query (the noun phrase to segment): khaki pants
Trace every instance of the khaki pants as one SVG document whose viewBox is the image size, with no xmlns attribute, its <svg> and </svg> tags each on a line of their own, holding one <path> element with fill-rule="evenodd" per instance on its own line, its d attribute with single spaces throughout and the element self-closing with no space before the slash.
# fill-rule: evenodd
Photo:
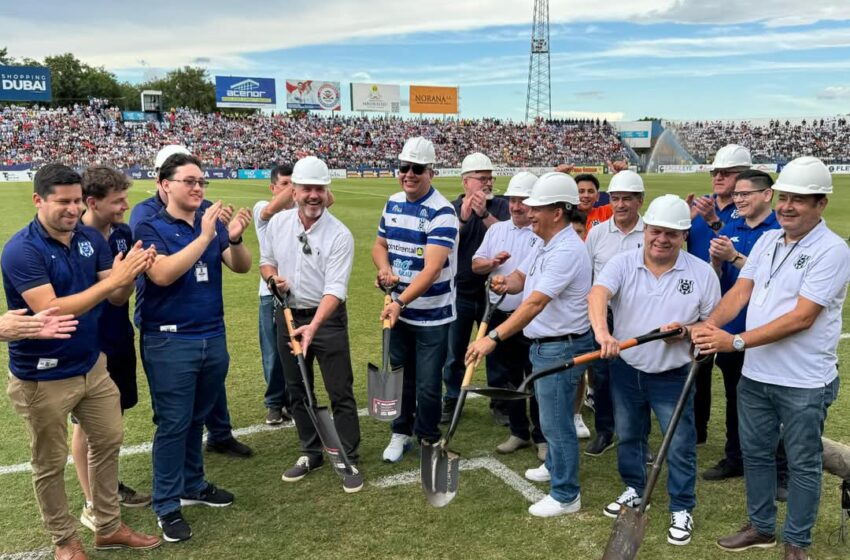
<svg viewBox="0 0 850 560">
<path fill-rule="evenodd" d="M 15 409 L 24 420 L 31 437 L 32 469 L 33 484 L 45 528 L 51 534 L 54 544 L 62 544 L 76 534 L 77 521 L 69 512 L 64 483 L 64 474 L 68 453 L 68 415 L 73 413 L 89 438 L 89 473 L 97 532 L 103 535 L 109 535 L 119 528 L 120 518 L 118 495 L 118 456 L 123 437 L 119 392 L 106 369 L 106 358 L 102 353 L 89 374 L 66 379 L 46 381 L 23 381 L 10 374 L 7 392 Z"/>
</svg>

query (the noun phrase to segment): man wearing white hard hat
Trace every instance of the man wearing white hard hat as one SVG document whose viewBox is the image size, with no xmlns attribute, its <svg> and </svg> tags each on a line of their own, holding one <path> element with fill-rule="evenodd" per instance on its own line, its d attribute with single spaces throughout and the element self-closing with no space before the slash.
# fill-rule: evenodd
<svg viewBox="0 0 850 560">
<path fill-rule="evenodd" d="M 495 223 L 488 229 L 480 246 L 473 257 L 471 270 L 479 275 L 507 276 L 517 268 L 541 241 L 533 232 L 529 216 L 530 207 L 523 203 L 531 194 L 537 176 L 523 170 L 512 177 L 505 195 L 509 202 L 510 220 Z M 486 365 L 488 385 L 501 387 L 518 386 L 531 371 L 529 355 L 530 341 L 520 332 L 498 345 L 493 353 L 487 357 Z M 508 401 L 508 415 L 510 435 L 506 441 L 498 445 L 496 449 L 499 453 L 511 453 L 535 443 L 540 461 L 545 460 L 547 445 L 540 426 L 537 400 L 533 396 L 530 400 L 531 426 L 527 415 L 525 400 Z M 496 328 L 510 317 L 522 301 L 521 294 L 508 294 L 494 311 L 489 324 L 492 330 Z M 493 304 L 498 300 L 499 296 L 492 292 L 488 295 Z"/>
<path fill-rule="evenodd" d="M 449 330 L 449 347 L 443 371 L 443 379 L 446 389 L 441 418 L 442 423 L 449 422 L 456 405 L 464 372 L 463 359 L 473 326 L 481 321 L 486 296 L 484 286 L 486 276 L 475 272 L 472 268 L 473 255 L 481 244 L 489 227 L 510 217 L 507 201 L 503 198 L 495 198 L 493 194 L 494 167 L 490 159 L 484 153 L 476 152 L 466 156 L 462 162 L 461 171 L 463 192 L 452 202 L 460 222 L 460 228 L 457 255 L 457 272 L 455 277 L 457 318 Z M 492 402 L 494 412 L 506 422 L 507 418 L 501 409 L 505 408 L 504 404 Z"/>
<path fill-rule="evenodd" d="M 764 233 L 756 242 L 736 282 L 702 328 L 694 329 L 693 340 L 706 352 L 746 351 L 741 379 L 737 388 L 740 438 L 744 464 L 748 522 L 739 532 L 717 541 L 722 549 L 737 551 L 755 547 L 764 548 L 776 546 L 775 453 L 781 434 L 788 460 L 789 479 L 786 520 L 782 531 L 786 560 L 805 559 L 818 509 L 822 476 L 822 435 L 827 409 L 838 393 L 837 350 L 842 328 L 842 309 L 850 276 L 850 251 L 845 241 L 829 229 L 822 217 L 833 189 L 829 170 L 819 159 L 807 156 L 790 161 L 781 171 L 773 189 L 779 193 L 775 209 L 781 229 Z M 746 330 L 735 336 L 719 328 L 735 318 L 747 303 Z"/>
<path fill-rule="evenodd" d="M 654 327 L 670 330 L 705 320 L 720 299 L 719 281 L 711 266 L 682 249 L 691 225 L 690 209 L 685 201 L 674 195 L 664 195 L 652 201 L 643 217 L 645 225 L 643 247 L 618 254 L 610 259 L 596 278 L 589 297 L 589 312 L 595 336 L 604 358 L 611 359 L 610 378 L 618 443 L 618 469 L 626 489 L 602 510 L 606 516 L 616 518 L 622 507 L 639 507 L 645 489 L 650 411 L 654 412 L 663 433 L 667 431 L 676 404 L 684 387 L 691 361 L 688 341 L 684 335 L 619 352 L 619 342 L 639 335 Z M 669 448 L 667 485 L 671 518 L 667 536 L 668 544 L 685 545 L 690 542 L 693 530 L 692 511 L 696 504 L 696 435 L 694 423 L 693 393 L 690 394 Z M 613 331 L 608 331 L 608 306 L 613 311 Z"/>
<path fill-rule="evenodd" d="M 510 317 L 486 336 L 470 344 L 466 356 L 467 363 L 475 362 L 494 351 L 500 342 L 522 332 L 531 342 L 529 356 L 534 369 L 539 370 L 561 364 L 575 356 L 592 350 L 593 344 L 587 312 L 587 295 L 591 287 L 592 268 L 584 244 L 571 225 L 571 217 L 579 203 L 578 189 L 573 178 L 559 172 L 543 174 L 535 183 L 531 195 L 523 202 L 528 206 L 533 231 L 541 239 L 517 269 L 507 276 L 496 276 L 491 279 L 491 286 L 496 293 L 522 294 L 522 301 Z M 534 390 L 538 400 L 541 427 L 548 444 L 548 451 L 543 465 L 525 472 L 526 478 L 538 482 L 551 481 L 549 494 L 528 508 L 529 513 L 540 518 L 576 513 L 582 508 L 578 474 L 579 461 L 578 442 L 573 416 L 573 404 L 584 368 L 575 367 L 535 381 Z"/>
<path fill-rule="evenodd" d="M 458 221 L 453 205 L 432 186 L 433 168 L 436 159 L 433 144 L 422 136 L 407 139 L 399 156 L 398 178 L 402 191 L 391 196 L 383 211 L 371 257 L 377 269 L 377 282 L 384 286 L 393 286 L 393 302 L 381 313 L 381 319 L 391 321 L 390 361 L 394 366 L 403 365 L 404 375 L 401 414 L 391 424 L 392 438 L 382 454 L 384 462 L 397 462 L 412 448 L 413 436 L 432 443 L 440 440 L 440 429 L 442 370 L 447 351 L 449 326 L 455 319 L 455 277 L 458 233 Z"/>
<path fill-rule="evenodd" d="M 294 334 L 301 337 L 301 343 L 313 387 L 313 360 L 318 359 L 333 413 L 334 424 L 348 458 L 355 464 L 359 461 L 360 429 L 353 389 L 353 373 L 351 364 L 346 303 L 348 284 L 353 264 L 354 239 L 347 227 L 328 211 L 328 186 L 331 182 L 329 169 L 323 161 L 312 155 L 299 160 L 291 170 L 296 207 L 275 214 L 268 223 L 265 241 L 261 247 L 260 271 L 265 282 L 274 281 L 281 292 L 290 292 L 290 304 L 296 328 Z M 298 431 L 302 454 L 293 466 L 281 475 L 284 482 L 297 482 L 322 465 L 324 460 L 321 442 L 306 407 L 307 394 L 295 356 L 289 350 L 289 336 L 282 310 L 276 314 L 279 353 L 284 373 L 291 410 Z M 356 468 L 342 479 L 344 492 L 358 492 L 363 486 L 362 477 Z"/>
<path fill-rule="evenodd" d="M 222 387 L 217 400 L 206 420 L 207 438 L 206 450 L 240 458 L 247 458 L 253 454 L 253 449 L 234 438 L 227 400 L 226 388 Z M 159 177 L 159 171 L 170 157 L 177 155 L 192 155 L 183 145 L 169 145 L 164 147 L 157 153 L 154 163 L 156 176 L 157 192 L 151 197 L 135 205 L 132 210 L 130 219 L 128 223 L 135 237 L 137 225 L 158 215 L 168 205 L 168 193 L 163 187 Z M 136 281 L 136 298 L 134 320 L 137 327 L 141 324 L 140 311 L 144 302 L 145 282 L 141 278 Z M 233 208 L 223 207 L 221 221 L 225 224 L 229 223 Z M 213 203 L 205 198 L 201 203 L 200 209 L 205 210 Z M 143 334 L 140 330 L 140 348 L 143 348 Z"/>
<path fill-rule="evenodd" d="M 730 144 L 718 149 L 710 170 L 712 180 L 713 194 L 700 197 L 689 194 L 687 200 L 691 207 L 692 226 L 687 239 L 688 252 L 710 263 L 709 248 L 712 240 L 726 223 L 737 217 L 737 210 L 732 198 L 732 194 L 738 174 L 752 166 L 751 154 L 747 148 L 736 144 Z M 705 443 L 708 436 L 707 431 L 711 408 L 711 384 L 713 363 L 713 359 L 705 359 L 700 365 L 696 380 L 695 407 L 695 418 L 698 444 Z"/>
<path fill-rule="evenodd" d="M 612 217 L 590 230 L 585 242 L 593 266 L 594 278 L 598 278 L 603 268 L 615 255 L 642 247 L 644 238 L 644 223 L 639 213 L 644 201 L 644 186 L 642 178 L 636 172 L 626 169 L 616 173 L 611 180 L 608 187 Z M 598 360 L 592 364 L 595 436 L 585 448 L 585 454 L 592 456 L 599 456 L 615 445 L 614 438 L 615 431 L 613 402 L 611 395 L 608 360 Z M 613 316 L 609 306 L 608 313 L 608 323 L 609 329 L 613 328 Z"/>
</svg>

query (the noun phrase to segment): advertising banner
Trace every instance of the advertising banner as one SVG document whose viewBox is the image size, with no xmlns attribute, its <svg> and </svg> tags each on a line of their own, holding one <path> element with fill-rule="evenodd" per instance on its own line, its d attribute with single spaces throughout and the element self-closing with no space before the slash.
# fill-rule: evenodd
<svg viewBox="0 0 850 560">
<path fill-rule="evenodd" d="M 752 165 L 751 169 L 761 171 L 768 173 L 777 173 L 777 163 L 758 163 Z"/>
<path fill-rule="evenodd" d="M 271 173 L 271 169 L 239 169 L 237 173 L 237 179 L 270 179 Z"/>
<path fill-rule="evenodd" d="M 708 164 L 695 164 L 691 165 L 658 165 L 658 173 L 676 173 L 680 174 L 697 173 L 707 173 L 711 170 L 711 166 Z"/>
<path fill-rule="evenodd" d="M 454 114 L 458 114 L 458 87 L 452 87 L 424 86 L 414 85 L 410 85 L 409 92 L 410 113 Z"/>
<path fill-rule="evenodd" d="M 396 85 L 360 83 L 350 83 L 351 99 L 351 105 L 352 111 L 369 111 L 398 113 L 400 109 L 400 86 Z"/>
<path fill-rule="evenodd" d="M 145 122 L 145 113 L 141 111 L 122 111 L 122 120 L 125 122 Z"/>
<path fill-rule="evenodd" d="M 633 148 L 641 149 L 642 148 L 651 148 L 653 121 L 616 121 L 611 123 L 614 128 L 618 130 L 620 138 L 627 144 Z"/>
<path fill-rule="evenodd" d="M 337 111 L 341 110 L 340 82 L 286 79 L 286 109 L 312 110 L 326 110 Z"/>
<path fill-rule="evenodd" d="M 348 176 L 347 175 L 346 169 L 331 169 L 330 171 L 330 175 L 332 179 L 344 179 Z"/>
<path fill-rule="evenodd" d="M 52 100 L 52 86 L 50 69 L 45 67 L 21 66 L 0 66 L 0 100 L 7 101 L 29 101 L 48 102 Z"/>
<path fill-rule="evenodd" d="M 831 174 L 850 174 L 850 164 L 831 164 L 827 165 L 827 166 Z"/>
<path fill-rule="evenodd" d="M 216 100 L 216 106 L 226 108 L 249 108 L 253 109 L 272 108 L 276 107 L 276 100 L 275 81 L 271 78 L 224 76 L 215 76 Z"/>
<path fill-rule="evenodd" d="M 205 178 L 210 179 L 237 179 L 237 174 L 236 170 L 223 168 L 207 168 L 203 170 Z M 153 168 L 130 168 L 122 170 L 126 175 L 135 180 L 152 180 L 156 179 L 156 174 Z"/>
<path fill-rule="evenodd" d="M 20 170 L 0 171 L 0 182 L 32 182 L 35 171 L 27 169 L 29 170 Z"/>
</svg>

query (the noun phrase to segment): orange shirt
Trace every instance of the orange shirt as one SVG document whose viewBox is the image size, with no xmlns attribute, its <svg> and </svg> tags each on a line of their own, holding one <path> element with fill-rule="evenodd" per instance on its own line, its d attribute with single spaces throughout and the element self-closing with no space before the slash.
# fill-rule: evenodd
<svg viewBox="0 0 850 560">
<path fill-rule="evenodd" d="M 602 206 L 592 208 L 587 217 L 586 228 L 589 233 L 592 227 L 601 223 L 607 220 L 613 216 L 613 211 L 609 203 Z"/>
</svg>

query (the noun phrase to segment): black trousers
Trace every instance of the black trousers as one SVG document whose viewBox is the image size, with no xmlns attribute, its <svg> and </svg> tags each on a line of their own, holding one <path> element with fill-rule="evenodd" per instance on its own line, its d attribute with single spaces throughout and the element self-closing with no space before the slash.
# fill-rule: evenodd
<svg viewBox="0 0 850 560">
<path fill-rule="evenodd" d="M 714 364 L 714 358 L 709 358 L 699 364 L 695 382 L 694 410 L 694 414 L 697 438 L 697 443 L 702 443 L 707 440 L 708 432 L 708 424 L 710 419 L 711 407 L 711 390 L 712 372 Z"/>
<path fill-rule="evenodd" d="M 741 376 L 745 352 L 732 352 L 730 353 L 719 353 L 716 357 L 716 363 L 722 372 L 725 389 L 726 407 L 726 433 L 725 456 L 727 462 L 736 467 L 743 468 L 742 455 L 738 427 L 737 394 L 737 386 Z"/>
<path fill-rule="evenodd" d="M 310 344 L 305 359 L 307 366 L 306 374 L 311 388 L 315 386 L 313 362 L 317 358 L 328 396 L 335 426 L 347 456 L 352 463 L 357 463 L 359 458 L 360 432 L 357 408 L 353 393 L 353 373 L 351 364 L 347 312 L 344 302 L 318 329 Z M 320 439 L 307 411 L 307 393 L 296 358 L 289 347 L 289 337 L 282 310 L 278 309 L 275 314 L 278 337 L 278 347 L 285 378 L 291 413 L 295 422 L 303 453 L 309 457 L 311 466 L 321 462 L 323 450 Z M 316 310 L 292 310 L 296 328 L 310 323 Z M 310 395 L 316 403 L 314 390 Z"/>
</svg>

